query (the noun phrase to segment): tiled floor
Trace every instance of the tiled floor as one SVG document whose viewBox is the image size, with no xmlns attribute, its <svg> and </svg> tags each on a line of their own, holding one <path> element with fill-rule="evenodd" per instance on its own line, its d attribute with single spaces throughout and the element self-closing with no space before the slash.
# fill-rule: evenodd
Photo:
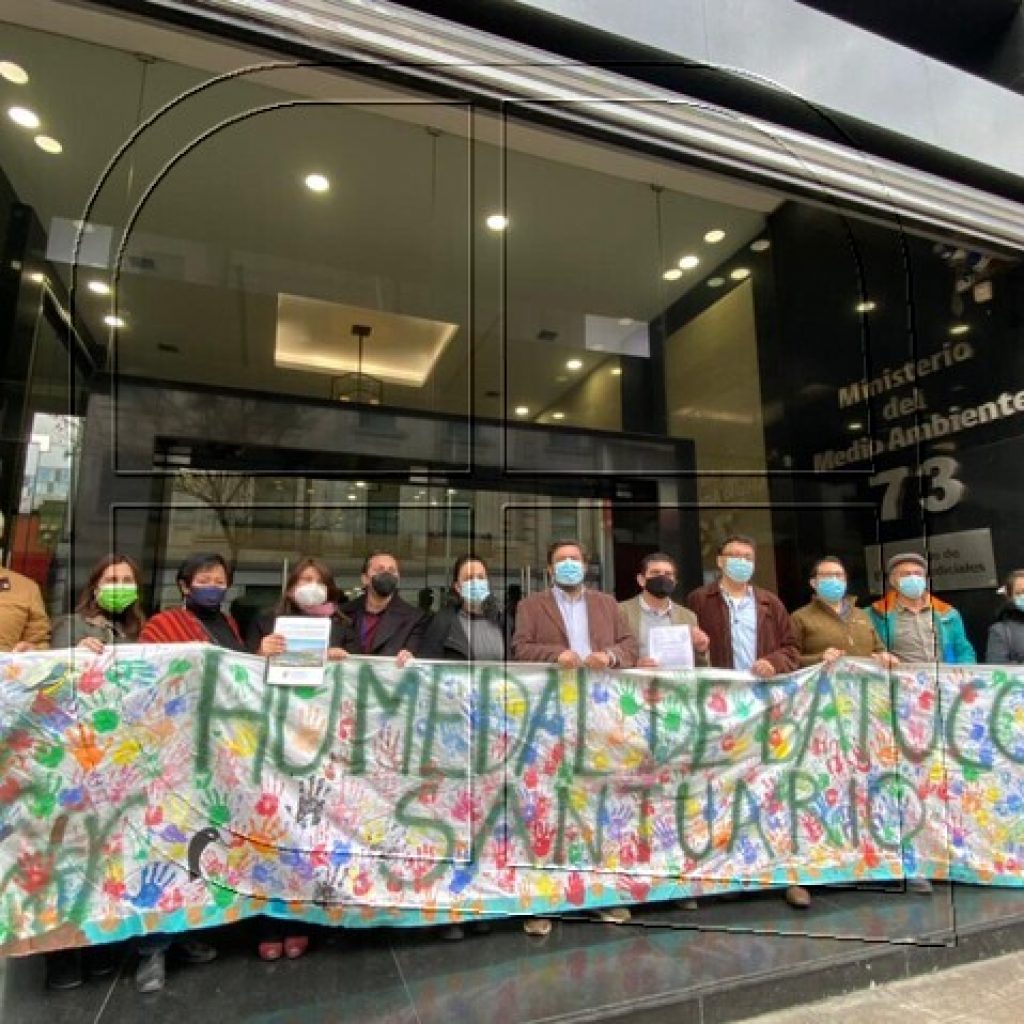
<svg viewBox="0 0 1024 1024">
<path fill-rule="evenodd" d="M 795 912 L 776 894 L 707 902 L 697 912 L 651 906 L 635 911 L 633 926 L 611 926 L 575 919 L 561 920 L 547 939 L 529 938 L 515 921 L 502 922 L 489 934 L 450 944 L 431 931 L 386 930 L 320 933 L 306 958 L 269 965 L 258 961 L 248 925 L 216 934 L 221 959 L 205 967 L 174 967 L 164 993 L 141 998 L 134 990 L 130 958 L 114 977 L 94 980 L 67 994 L 44 991 L 38 957 L 4 964 L 0 1024 L 137 1024 L 182 1024 L 207 1021 L 243 1021 L 258 1024 L 443 1024 L 479 1021 L 495 1024 L 598 1018 L 632 1008 L 639 1019 L 685 1022 L 703 1014 L 699 1000 L 717 999 L 703 1019 L 730 1019 L 802 999 L 799 978 L 887 959 L 890 977 L 907 973 L 891 955 L 921 943 L 941 954 L 963 933 L 1024 922 L 1024 893 L 1012 890 L 938 887 L 932 897 L 897 892 L 840 890 L 819 891 L 809 912 Z M 821 994 L 814 983 L 806 985 L 807 999 Z"/>
</svg>

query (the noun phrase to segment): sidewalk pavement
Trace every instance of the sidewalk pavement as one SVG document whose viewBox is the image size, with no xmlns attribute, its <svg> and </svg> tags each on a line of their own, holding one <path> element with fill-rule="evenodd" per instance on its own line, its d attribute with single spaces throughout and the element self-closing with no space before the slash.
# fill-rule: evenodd
<svg viewBox="0 0 1024 1024">
<path fill-rule="evenodd" d="M 1024 951 L 930 974 L 880 985 L 861 991 L 751 1018 L 744 1024 L 848 1024 L 853 1021 L 863 1024 L 1022 1024 L 1024 1020 Z"/>
</svg>

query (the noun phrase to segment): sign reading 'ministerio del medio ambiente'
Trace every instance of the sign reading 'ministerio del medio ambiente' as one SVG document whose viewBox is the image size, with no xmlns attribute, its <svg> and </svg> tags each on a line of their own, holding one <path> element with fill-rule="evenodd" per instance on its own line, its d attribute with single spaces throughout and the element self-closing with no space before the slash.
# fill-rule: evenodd
<svg viewBox="0 0 1024 1024">
<path fill-rule="evenodd" d="M 1024 414 L 1024 390 L 1003 390 L 984 401 L 968 406 L 950 406 L 942 411 L 928 411 L 926 400 L 919 384 L 927 377 L 950 369 L 975 357 L 975 350 L 967 341 L 945 344 L 939 352 L 888 369 L 873 379 L 851 382 L 837 390 L 837 404 L 840 411 L 892 394 L 882 405 L 880 415 L 886 425 L 877 437 L 859 437 L 848 448 L 824 450 L 813 455 L 813 468 L 819 471 L 829 471 L 981 426 Z M 892 422 L 912 415 L 916 421 L 906 424 Z M 896 393 L 909 387 L 911 392 Z"/>
<path fill-rule="evenodd" d="M 914 876 L 1015 885 L 1024 884 L 1024 673 L 1012 669 L 908 667 L 889 677 L 872 662 L 844 662 L 762 682 L 727 671 L 590 673 L 531 665 L 420 663 L 399 670 L 391 661 L 354 658 L 329 668 L 324 685 L 308 690 L 265 686 L 263 660 L 202 645 L 129 647 L 97 657 L 60 651 L 0 657 L 0 955 L 112 941 L 150 932 L 177 932 L 263 914 L 343 926 L 415 926 L 484 915 L 533 914 L 672 898 L 733 888 Z"/>
</svg>

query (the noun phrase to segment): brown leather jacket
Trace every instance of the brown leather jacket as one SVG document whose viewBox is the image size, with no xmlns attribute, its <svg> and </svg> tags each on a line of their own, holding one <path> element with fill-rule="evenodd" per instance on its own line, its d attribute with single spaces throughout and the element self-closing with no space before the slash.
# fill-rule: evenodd
<svg viewBox="0 0 1024 1024">
<path fill-rule="evenodd" d="M 770 662 L 777 673 L 788 673 L 800 667 L 799 646 L 789 615 L 779 598 L 767 590 L 753 587 L 756 604 L 756 657 Z M 734 667 L 729 613 L 718 580 L 689 593 L 686 604 L 697 616 L 700 627 L 710 638 L 710 657 L 712 667 L 730 669 Z"/>
</svg>

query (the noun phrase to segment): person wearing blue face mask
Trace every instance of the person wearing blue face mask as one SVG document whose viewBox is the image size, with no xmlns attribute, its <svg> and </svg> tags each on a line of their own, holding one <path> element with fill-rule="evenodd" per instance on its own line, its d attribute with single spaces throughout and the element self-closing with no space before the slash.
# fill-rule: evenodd
<svg viewBox="0 0 1024 1024">
<path fill-rule="evenodd" d="M 720 544 L 717 556 L 719 578 L 689 594 L 686 604 L 697 615 L 699 626 L 710 637 L 710 659 L 712 667 L 749 672 L 762 679 L 799 668 L 799 650 L 790 617 L 780 599 L 769 591 L 751 584 L 755 566 L 756 548 L 754 540 L 748 536 L 736 534 L 728 537 Z"/>
<path fill-rule="evenodd" d="M 586 557 L 581 544 L 574 540 L 555 541 L 549 546 L 547 564 L 552 587 L 521 600 L 518 607 L 515 633 L 513 639 L 513 657 L 515 661 L 556 663 L 565 668 L 588 668 L 596 670 L 634 667 L 638 656 L 637 642 L 613 596 L 584 588 Z"/>
<path fill-rule="evenodd" d="M 962 618 L 957 610 L 929 593 L 927 581 L 927 561 L 923 555 L 910 552 L 895 555 L 888 560 L 887 571 L 889 589 L 884 597 L 872 604 L 870 611 L 875 628 L 886 647 L 900 662 L 909 663 L 975 664 L 977 659 L 975 652 L 967 637 Z"/>
<path fill-rule="evenodd" d="M 567 669 L 588 668 L 595 671 L 635 667 L 638 657 L 638 644 L 614 596 L 585 588 L 586 554 L 578 540 L 558 540 L 548 546 L 547 565 L 552 587 L 524 598 L 518 605 L 512 648 L 515 661 L 553 663 Z M 609 923 L 620 924 L 631 920 L 628 907 L 608 907 L 595 912 L 596 919 Z M 529 918 L 523 923 L 526 934 L 543 937 L 551 932 L 552 922 L 547 918 Z"/>
<path fill-rule="evenodd" d="M 1024 663 L 1024 570 L 1015 570 L 1008 575 L 1003 588 L 1006 599 L 1006 603 L 989 629 L 986 650 L 986 663 L 996 665 L 1019 664 Z"/>
<path fill-rule="evenodd" d="M 897 659 L 887 652 L 866 610 L 857 607 L 855 600 L 847 596 L 847 572 L 841 560 L 834 556 L 824 556 L 815 564 L 810 581 L 814 596 L 810 602 L 792 614 L 792 620 L 800 650 L 800 661 L 803 666 L 821 663 L 830 663 L 842 657 L 872 658 L 887 666 L 893 664 Z"/>
<path fill-rule="evenodd" d="M 503 661 L 506 656 L 505 618 L 491 591 L 486 563 L 474 554 L 466 554 L 457 559 L 452 570 L 451 589 L 440 609 L 430 622 L 419 650 L 419 658 L 469 661 Z"/>
</svg>

